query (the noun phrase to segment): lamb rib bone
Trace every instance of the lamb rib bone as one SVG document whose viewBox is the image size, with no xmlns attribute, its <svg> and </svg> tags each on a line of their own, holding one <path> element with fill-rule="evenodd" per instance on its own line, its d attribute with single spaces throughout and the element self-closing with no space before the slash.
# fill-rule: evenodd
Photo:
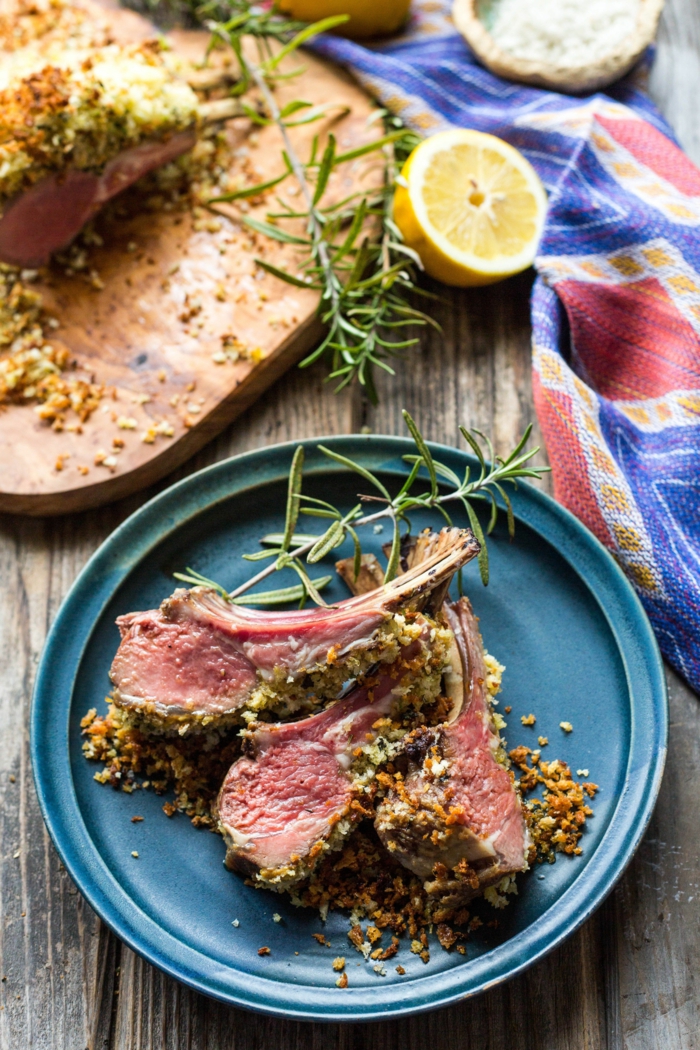
<svg viewBox="0 0 700 1050">
<path fill-rule="evenodd" d="M 109 672 L 114 685 L 114 703 L 138 713 L 157 726 L 220 726 L 240 721 L 243 710 L 256 712 L 269 708 L 287 713 L 304 709 L 309 697 L 313 703 L 336 698 L 344 683 L 367 672 L 376 663 L 392 663 L 412 626 L 405 614 L 423 609 L 434 590 L 443 586 L 459 568 L 476 555 L 480 547 L 470 531 L 450 528 L 443 529 L 429 559 L 375 592 L 344 600 L 333 607 L 289 612 L 260 612 L 231 604 L 211 589 L 178 590 L 156 610 L 122 616 L 117 621 L 123 639 Z"/>
</svg>

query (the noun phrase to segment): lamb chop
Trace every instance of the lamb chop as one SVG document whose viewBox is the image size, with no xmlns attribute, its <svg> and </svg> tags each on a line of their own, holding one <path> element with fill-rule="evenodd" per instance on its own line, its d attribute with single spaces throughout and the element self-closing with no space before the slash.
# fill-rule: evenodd
<svg viewBox="0 0 700 1050">
<path fill-rule="evenodd" d="M 347 697 L 321 713 L 298 722 L 269 725 L 259 724 L 246 733 L 246 755 L 233 764 L 225 780 L 218 799 L 219 826 L 228 844 L 226 863 L 229 868 L 253 876 L 257 885 L 282 891 L 309 876 L 326 851 L 338 849 L 358 821 L 371 815 L 371 803 L 376 786 L 374 776 L 378 765 L 389 759 L 406 732 L 390 717 L 406 698 L 406 689 L 411 689 L 411 667 L 430 638 L 431 624 L 419 615 L 422 637 L 401 648 L 399 659 L 369 682 L 355 688 Z"/>
<path fill-rule="evenodd" d="M 126 615 L 116 620 L 123 638 L 110 670 L 116 705 L 132 710 L 158 727 L 216 727 L 239 722 L 244 714 L 271 709 L 282 715 L 318 706 L 321 701 L 335 699 L 349 680 L 360 679 L 376 664 L 392 664 L 402 648 L 422 635 L 415 614 L 422 609 L 428 618 L 431 599 L 462 565 L 478 554 L 479 545 L 469 530 L 444 528 L 430 557 L 406 574 L 371 593 L 348 599 L 330 607 L 288 612 L 261 612 L 234 605 L 209 588 L 179 589 L 156 610 Z M 433 619 L 435 653 L 421 666 L 427 683 L 443 672 L 449 632 Z"/>
<path fill-rule="evenodd" d="M 417 727 L 408 737 L 404 747 L 410 766 L 405 776 L 384 774 L 381 779 L 387 791 L 377 808 L 375 826 L 382 843 L 401 864 L 425 880 L 425 889 L 448 907 L 455 907 L 528 867 L 530 840 L 522 809 L 486 696 L 487 667 L 477 622 L 467 598 L 444 608 L 455 638 L 458 657 L 453 666 L 453 676 L 461 684 L 465 702 L 452 721 L 434 728 Z"/>
</svg>

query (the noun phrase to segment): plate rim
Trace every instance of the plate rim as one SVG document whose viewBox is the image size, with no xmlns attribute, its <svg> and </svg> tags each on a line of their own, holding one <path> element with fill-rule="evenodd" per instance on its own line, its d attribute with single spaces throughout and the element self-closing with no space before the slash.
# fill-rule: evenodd
<svg viewBox="0 0 700 1050">
<path fill-rule="evenodd" d="M 372 434 L 330 436 L 280 443 L 236 455 L 194 472 L 157 494 L 126 518 L 92 554 L 66 595 L 47 636 L 35 679 L 30 716 L 31 761 L 41 811 L 52 841 L 76 886 L 104 923 L 135 952 L 162 971 L 199 992 L 231 1005 L 278 1017 L 333 1022 L 382 1020 L 436 1009 L 477 994 L 516 976 L 572 935 L 600 905 L 622 875 L 640 843 L 654 809 L 664 769 L 668 731 L 667 691 L 661 654 L 639 598 L 612 555 L 582 523 L 552 498 L 525 481 L 514 495 L 515 513 L 554 547 L 584 583 L 607 622 L 623 664 L 632 702 L 630 746 L 622 790 L 601 841 L 576 880 L 538 920 L 515 938 L 447 972 L 415 978 L 406 984 L 347 990 L 341 998 L 337 989 L 288 983 L 227 968 L 156 925 L 118 885 L 104 863 L 83 822 L 71 774 L 68 728 L 75 678 L 102 610 L 124 578 L 167 533 L 238 492 L 285 477 L 294 448 L 304 444 L 308 471 L 343 472 L 316 450 L 319 443 L 373 463 L 373 470 L 390 470 L 402 452 L 414 449 L 410 438 Z M 58 710 L 65 711 L 65 730 L 57 747 L 55 732 L 47 748 L 47 716 L 56 706 L 56 674 L 69 689 Z M 450 446 L 427 442 L 436 457 L 477 464 L 472 454 Z M 651 753 L 642 762 L 642 778 L 632 788 L 630 771 L 640 745 L 639 722 Z M 619 624 L 596 591 L 601 584 L 614 595 L 625 614 Z M 81 640 L 71 639 L 75 603 L 88 625 Z M 635 709 L 640 700 L 631 683 L 641 676 L 646 678 L 645 710 Z M 597 570 L 593 582 L 575 562 L 587 554 Z M 630 666 L 630 641 L 636 641 L 637 665 Z M 542 531 L 545 525 L 560 534 L 556 540 Z M 115 558 L 125 542 L 127 555 Z M 70 661 L 61 659 L 67 649 Z"/>
</svg>

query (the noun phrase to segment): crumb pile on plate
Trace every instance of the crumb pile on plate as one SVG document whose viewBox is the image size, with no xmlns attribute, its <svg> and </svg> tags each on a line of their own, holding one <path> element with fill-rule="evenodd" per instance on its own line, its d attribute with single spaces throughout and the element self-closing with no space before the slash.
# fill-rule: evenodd
<svg viewBox="0 0 700 1050">
<path fill-rule="evenodd" d="M 195 710 L 160 712 L 152 694 L 171 679 L 136 674 L 135 642 L 151 648 L 164 629 L 151 614 L 134 614 L 122 635 L 132 650 L 113 674 L 117 687 L 104 716 L 92 709 L 83 720 L 85 757 L 104 763 L 94 779 L 130 793 L 141 787 L 174 794 L 163 807 L 169 817 L 182 810 L 197 824 L 225 834 L 228 865 L 258 887 L 288 892 L 294 904 L 316 908 L 324 918 L 331 909 L 350 912 L 350 942 L 381 976 L 406 935 L 411 951 L 427 963 L 430 953 L 429 933 L 436 932 L 441 948 L 466 953 L 465 940 L 479 925 L 498 923 L 483 913 L 480 898 L 499 910 L 517 890 L 516 875 L 538 861 L 553 861 L 557 851 L 577 855 L 596 785 L 575 781 L 567 765 L 520 746 L 508 754 L 499 730 L 506 725 L 495 709 L 504 668 L 484 650 L 476 619 L 466 598 L 454 604 L 444 601 L 451 574 L 478 549 L 469 533 L 446 528 L 406 546 L 399 580 L 324 610 L 250 616 L 248 610 L 237 610 L 223 621 L 226 610 L 211 602 L 205 615 L 197 594 L 195 628 L 187 618 L 187 653 L 201 669 L 203 653 L 212 653 L 212 630 L 255 669 L 252 681 L 229 688 L 225 718 L 204 720 L 201 696 Z M 297 705 L 246 706 L 259 680 L 282 683 L 281 668 Z M 332 667 L 345 661 L 357 673 L 338 699 L 338 676 L 329 677 L 330 696 L 313 674 L 324 646 Z M 372 646 L 399 614 L 408 633 L 384 664 Z M 356 613 L 366 618 L 371 608 L 383 612 L 345 652 L 338 641 Z M 184 673 L 195 665 L 183 661 L 182 618 L 166 625 L 174 663 Z M 197 679 L 198 689 L 230 674 L 230 666 L 210 662 L 206 677 Z M 261 652 L 276 648 L 276 667 L 266 666 Z M 283 650 L 276 624 L 293 643 Z M 133 690 L 125 704 L 125 681 Z M 301 637 L 306 651 L 296 659 Z M 537 788 L 542 796 L 524 801 Z M 377 584 L 365 572 L 365 586 Z M 372 653 L 368 664 L 358 654 Z"/>
</svg>

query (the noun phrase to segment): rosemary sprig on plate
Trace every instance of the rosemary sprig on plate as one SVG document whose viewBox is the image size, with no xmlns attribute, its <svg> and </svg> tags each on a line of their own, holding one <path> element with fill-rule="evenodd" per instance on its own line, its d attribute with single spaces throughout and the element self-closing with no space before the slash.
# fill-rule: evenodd
<svg viewBox="0 0 700 1050">
<path fill-rule="evenodd" d="M 345 513 L 326 501 L 303 494 L 304 448 L 298 445 L 290 467 L 284 532 L 261 538 L 263 550 L 242 556 L 250 562 L 275 559 L 266 567 L 230 593 L 217 584 L 188 569 L 186 574 L 174 574 L 183 582 L 215 587 L 228 600 L 242 604 L 241 596 L 276 571 L 289 567 L 299 576 L 299 586 L 282 591 L 258 592 L 248 597 L 244 604 L 271 604 L 299 599 L 301 608 L 309 597 L 318 605 L 326 604 L 320 593 L 331 577 L 312 580 L 306 567 L 317 563 L 350 537 L 354 546 L 354 574 L 356 579 L 361 568 L 362 548 L 356 528 L 388 519 L 392 522 L 392 544 L 384 579 L 390 582 L 398 573 L 402 538 L 401 526 L 411 529 L 409 513 L 416 509 L 437 511 L 447 525 L 453 524 L 447 507 L 455 503 L 465 509 L 472 529 L 481 546 L 478 561 L 483 584 L 488 585 L 489 567 L 486 537 L 496 525 L 499 508 L 497 497 L 501 498 L 506 512 L 509 536 L 513 538 L 515 525 L 511 501 L 504 485 L 508 483 L 516 487 L 519 478 L 539 478 L 550 468 L 527 465 L 540 448 L 527 449 L 531 425 L 507 458 L 496 457 L 490 440 L 479 431 L 459 427 L 463 437 L 477 457 L 479 466 L 476 475 L 468 465 L 462 477 L 434 458 L 412 417 L 404 409 L 403 416 L 417 451 L 403 457 L 407 465 L 407 475 L 398 492 L 392 496 L 382 481 L 361 464 L 321 445 L 317 448 L 330 459 L 356 473 L 376 491 L 370 495 L 359 495 L 357 504 Z M 325 531 L 313 535 L 296 531 L 300 515 L 328 521 Z M 475 501 L 485 501 L 489 507 L 489 521 L 484 531 L 474 507 Z M 369 503 L 381 504 L 377 510 L 367 514 L 362 509 Z"/>
<path fill-rule="evenodd" d="M 278 209 L 269 213 L 265 222 L 243 215 L 241 221 L 252 229 L 279 242 L 298 245 L 306 255 L 294 275 L 258 259 L 256 264 L 289 284 L 317 289 L 320 294 L 319 313 L 327 332 L 320 345 L 300 365 L 305 368 L 323 356 L 330 362 L 329 379 L 337 380 L 336 391 L 357 380 L 376 404 L 375 368 L 394 374 L 390 361 L 419 341 L 409 329 L 437 322 L 411 302 L 415 295 L 433 297 L 417 286 L 416 279 L 421 263 L 415 252 L 405 246 L 391 215 L 394 190 L 401 166 L 420 139 L 384 110 L 376 110 L 376 121 L 384 123 L 384 133 L 374 141 L 354 150 L 340 151 L 332 133 L 323 149 L 316 138 L 306 161 L 297 155 L 287 129 L 329 116 L 327 108 L 298 99 L 280 109 L 273 93 L 283 59 L 315 36 L 341 23 L 347 16 L 336 16 L 310 25 L 292 22 L 279 15 L 275 4 L 265 9 L 244 0 L 213 1 L 202 5 L 192 3 L 195 15 L 212 32 L 210 51 L 222 43 L 232 49 L 239 65 L 239 78 L 231 93 L 241 95 L 255 85 L 262 99 L 265 115 L 248 106 L 250 119 L 257 124 L 276 124 L 282 136 L 284 171 L 275 179 L 209 200 L 210 207 L 267 193 L 290 178 L 297 182 L 303 204 L 297 211 L 278 198 Z M 329 202 L 326 193 L 331 174 L 342 165 L 372 153 L 382 166 L 381 182 L 374 190 L 355 192 L 341 201 Z M 257 44 L 258 62 L 254 62 L 247 53 L 242 40 L 251 35 Z M 301 237 L 286 230 L 284 222 L 303 220 L 305 231 Z"/>
</svg>

